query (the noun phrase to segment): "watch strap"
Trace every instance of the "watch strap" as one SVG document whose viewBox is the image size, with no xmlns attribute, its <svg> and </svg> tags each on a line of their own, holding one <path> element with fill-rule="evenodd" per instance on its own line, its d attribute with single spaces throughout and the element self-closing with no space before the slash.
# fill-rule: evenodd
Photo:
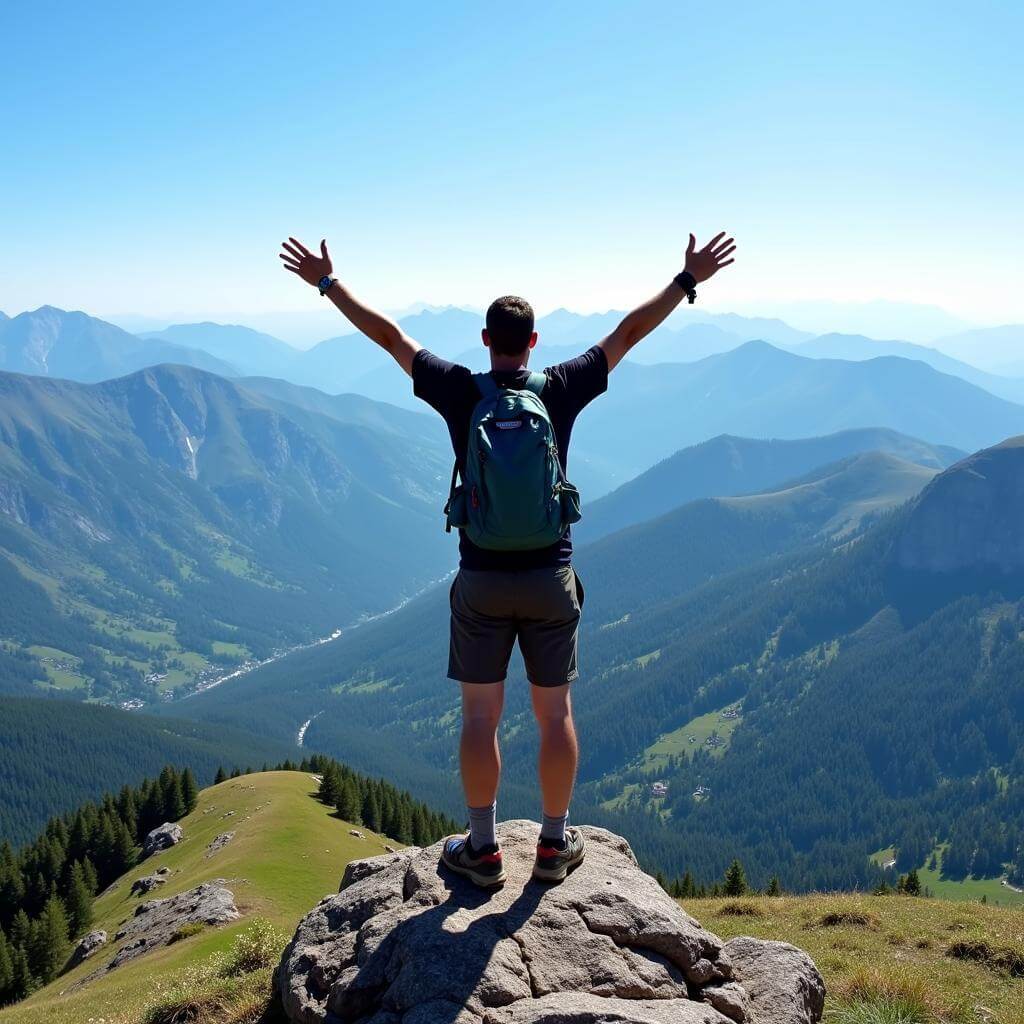
<svg viewBox="0 0 1024 1024">
<path fill-rule="evenodd" d="M 321 297 L 325 295 L 332 285 L 336 283 L 336 279 L 330 277 L 325 275 L 318 282 L 318 287 Z"/>
<path fill-rule="evenodd" d="M 696 286 L 697 282 L 692 274 L 685 270 L 675 276 L 673 280 L 685 293 L 690 304 L 693 304 L 696 298 Z"/>
</svg>

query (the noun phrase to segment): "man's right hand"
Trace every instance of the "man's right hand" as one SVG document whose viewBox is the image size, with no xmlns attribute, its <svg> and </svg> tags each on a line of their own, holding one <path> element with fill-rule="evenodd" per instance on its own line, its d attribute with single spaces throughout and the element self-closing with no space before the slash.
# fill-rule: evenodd
<svg viewBox="0 0 1024 1024">
<path fill-rule="evenodd" d="M 313 254 L 301 243 L 292 236 L 288 241 L 281 244 L 285 251 L 279 254 L 286 268 L 297 275 L 308 284 L 316 287 L 322 278 L 330 276 L 333 269 L 325 239 L 321 241 L 321 255 L 318 257 Z"/>
</svg>

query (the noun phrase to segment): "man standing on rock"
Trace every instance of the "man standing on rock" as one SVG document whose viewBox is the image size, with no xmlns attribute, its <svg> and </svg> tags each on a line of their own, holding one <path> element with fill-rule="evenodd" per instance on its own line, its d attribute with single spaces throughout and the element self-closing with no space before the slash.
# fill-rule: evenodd
<svg viewBox="0 0 1024 1024">
<path fill-rule="evenodd" d="M 567 479 L 567 455 L 573 423 L 584 407 L 606 390 L 608 374 L 640 340 L 661 324 L 686 296 L 694 302 L 696 286 L 733 261 L 734 241 L 720 233 L 699 251 L 691 233 L 684 268 L 662 291 L 627 315 L 611 334 L 579 356 L 534 374 L 527 365 L 538 338 L 531 304 L 516 296 L 499 297 L 488 309 L 481 339 L 490 352 L 491 371 L 482 375 L 433 355 L 390 319 L 362 304 L 335 277 L 325 240 L 317 256 L 294 238 L 282 244 L 284 266 L 326 296 L 357 329 L 384 348 L 413 379 L 413 391 L 444 417 L 452 439 L 456 462 L 446 514 L 449 527 L 459 528 L 461 566 L 451 588 L 451 635 L 448 676 L 462 685 L 461 773 L 469 815 L 469 833 L 449 838 L 443 845 L 442 863 L 483 887 L 501 885 L 506 877 L 495 829 L 500 757 L 497 737 L 509 659 L 518 638 L 540 733 L 539 773 L 544 815 L 532 874 L 539 880 L 559 882 L 584 860 L 583 834 L 566 824 L 579 755 L 571 711 L 570 684 L 578 677 L 576 644 L 584 590 L 572 567 L 571 523 L 579 519 L 579 494 Z"/>
</svg>

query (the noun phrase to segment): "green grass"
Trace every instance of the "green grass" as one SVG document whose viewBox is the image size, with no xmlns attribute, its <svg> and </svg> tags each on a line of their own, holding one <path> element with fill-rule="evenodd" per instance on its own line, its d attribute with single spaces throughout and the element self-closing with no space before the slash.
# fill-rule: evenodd
<svg viewBox="0 0 1024 1024">
<path fill-rule="evenodd" d="M 225 655 L 240 659 L 245 658 L 249 653 L 248 648 L 241 644 L 224 641 L 213 641 L 211 645 L 214 653 L 218 655 Z"/>
<path fill-rule="evenodd" d="M 273 772 L 240 777 L 202 791 L 197 809 L 182 822 L 185 838 L 180 844 L 139 864 L 96 901 L 94 926 L 113 934 L 133 913 L 141 898 L 129 894 L 131 881 L 164 865 L 172 870 L 168 882 L 154 896 L 164 898 L 215 878 L 227 879 L 243 919 L 221 928 L 210 928 L 133 961 L 73 993 L 68 988 L 112 958 L 116 943 L 20 1004 L 0 1013 L 3 1024 L 82 1024 L 88 1020 L 112 1022 L 136 1020 L 156 984 L 225 951 L 254 918 L 262 918 L 290 937 L 299 919 L 324 896 L 336 891 L 347 861 L 384 853 L 384 842 L 400 845 L 362 828 L 365 841 L 347 835 L 349 826 L 313 797 L 317 785 L 307 773 Z M 235 831 L 235 838 L 210 859 L 204 855 L 211 840 L 225 831 Z"/>
<path fill-rule="evenodd" d="M 934 870 L 925 866 L 917 869 L 922 886 L 937 898 L 953 901 L 976 901 L 984 898 L 990 903 L 1001 906 L 1024 907 L 1024 893 L 1014 891 L 997 879 L 976 879 L 969 877 L 962 880 L 941 879 L 941 868 L 942 848 L 936 851 L 939 866 Z"/>
<path fill-rule="evenodd" d="M 681 904 L 708 929 L 725 939 L 744 934 L 790 942 L 808 951 L 820 969 L 827 983 L 826 1024 L 1024 1024 L 1024 983 L 983 963 L 947 957 L 947 950 L 957 941 L 985 942 L 997 949 L 1022 949 L 1024 934 L 1019 910 L 976 903 L 953 903 L 937 899 L 855 894 L 816 894 L 777 898 L 751 897 L 744 900 L 760 913 L 736 914 L 728 909 L 738 901 L 726 899 L 684 900 Z M 837 919 L 841 922 L 868 921 L 827 925 L 821 922 Z"/>
<path fill-rule="evenodd" d="M 708 749 L 713 757 L 721 757 L 727 751 L 733 732 L 743 717 L 722 720 L 721 715 L 728 708 L 721 708 L 695 718 L 678 728 L 662 735 L 643 752 L 641 766 L 648 769 L 660 769 L 666 765 L 669 757 L 684 755 L 692 756 L 697 749 Z M 706 745 L 708 738 L 715 733 L 723 741 L 721 745 L 711 748 Z"/>
</svg>

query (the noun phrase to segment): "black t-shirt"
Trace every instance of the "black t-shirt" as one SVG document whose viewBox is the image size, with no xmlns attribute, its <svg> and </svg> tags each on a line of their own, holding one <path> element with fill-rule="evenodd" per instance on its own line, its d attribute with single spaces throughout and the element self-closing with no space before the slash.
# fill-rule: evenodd
<svg viewBox="0 0 1024 1024">
<path fill-rule="evenodd" d="M 412 366 L 413 392 L 445 417 L 457 461 L 462 471 L 468 444 L 471 417 L 480 395 L 471 370 L 464 366 L 446 361 L 423 349 L 416 353 Z M 604 351 L 596 345 L 580 356 L 544 370 L 547 382 L 541 394 L 555 433 L 559 459 L 567 476 L 567 456 L 572 428 L 578 414 L 591 401 L 607 389 L 608 365 Z M 569 564 L 573 552 L 569 530 L 558 543 L 549 547 L 525 551 L 494 551 L 477 546 L 460 530 L 460 564 L 463 568 L 504 570 L 531 569 Z M 529 370 L 492 373 L 499 386 L 524 388 Z"/>
</svg>

